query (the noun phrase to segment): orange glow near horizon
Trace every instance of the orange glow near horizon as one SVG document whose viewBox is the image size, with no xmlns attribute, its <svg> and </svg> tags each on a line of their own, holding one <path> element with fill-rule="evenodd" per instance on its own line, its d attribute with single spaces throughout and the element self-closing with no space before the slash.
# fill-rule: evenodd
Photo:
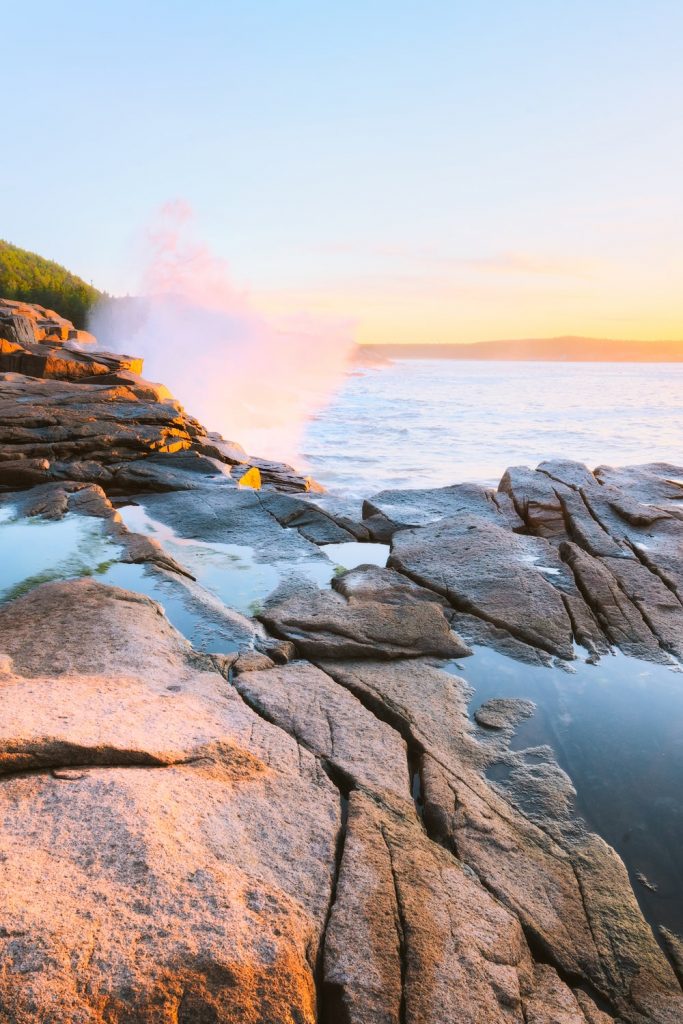
<svg viewBox="0 0 683 1024">
<path fill-rule="evenodd" d="M 648 294 L 635 288 L 630 292 L 626 289 L 614 300 L 598 288 L 561 293 L 534 291 L 528 287 L 477 289 L 419 286 L 406 283 L 406 287 L 379 288 L 374 293 L 368 288 L 345 291 L 335 289 L 258 291 L 258 302 L 270 312 L 279 315 L 305 308 L 313 313 L 344 318 L 354 324 L 358 344 L 466 344 L 488 341 L 572 336 L 640 341 L 683 341 L 683 306 L 674 292 L 664 296 Z"/>
<path fill-rule="evenodd" d="M 300 287 L 259 290 L 258 301 L 267 309 L 280 314 L 302 307 L 318 314 L 347 318 L 354 326 L 359 344 L 465 344 L 484 341 L 572 336 L 641 341 L 683 341 L 683 305 L 680 287 L 683 269 L 675 258 L 652 268 L 618 263 L 585 267 L 577 262 L 560 264 L 526 257 L 509 258 L 452 266 L 450 274 L 427 267 L 424 274 L 410 273 L 361 278 L 340 283 L 330 280 Z"/>
</svg>

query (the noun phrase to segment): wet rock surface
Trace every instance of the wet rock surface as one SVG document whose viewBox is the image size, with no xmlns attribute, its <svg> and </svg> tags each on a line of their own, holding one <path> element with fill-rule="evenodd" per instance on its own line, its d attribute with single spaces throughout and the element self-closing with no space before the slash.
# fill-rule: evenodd
<svg viewBox="0 0 683 1024">
<path fill-rule="evenodd" d="M 535 709 L 533 702 L 517 699 L 495 698 L 487 701 L 475 711 L 474 718 L 478 724 L 490 729 L 503 730 L 511 727 L 521 720 L 532 715 Z"/>
<path fill-rule="evenodd" d="M 382 492 L 360 509 L 317 490 L 290 467 L 253 457 L 201 427 L 161 386 L 144 381 L 134 358 L 109 357 L 50 311 L 0 307 L 0 522 L 95 522 L 119 555 L 101 578 L 44 583 L 0 605 L 0 1018 L 15 1022 L 188 1024 L 232 1022 L 551 1024 L 681 1024 L 681 938 L 663 928 L 659 943 L 641 911 L 622 860 L 576 816 L 574 786 L 548 746 L 516 743 L 535 713 L 532 701 L 493 696 L 468 713 L 472 692 L 452 663 L 472 654 L 467 642 L 499 650 L 525 668 L 601 658 L 615 648 L 648 662 L 675 665 L 681 656 L 683 573 L 683 468 L 661 464 L 595 471 L 567 460 L 508 469 L 497 491 L 468 484 L 431 490 Z M 233 547 L 250 551 L 251 567 L 272 569 L 260 607 L 242 613 L 209 584 L 206 564 L 228 566 Z M 337 576 L 319 544 L 391 540 L 390 568 L 363 565 Z M 223 640 L 206 650 L 185 640 L 169 621 L 179 601 L 184 615 Z M 113 505 L 141 505 L 157 532 L 139 532 Z M 150 597 L 111 585 L 136 576 L 162 595 L 168 615 Z M 262 490 L 239 486 L 243 473 L 257 467 Z"/>
</svg>

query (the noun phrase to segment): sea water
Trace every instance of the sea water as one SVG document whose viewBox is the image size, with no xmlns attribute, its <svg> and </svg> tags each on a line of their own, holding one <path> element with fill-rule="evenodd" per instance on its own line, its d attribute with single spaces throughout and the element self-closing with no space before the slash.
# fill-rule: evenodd
<svg viewBox="0 0 683 1024">
<path fill-rule="evenodd" d="M 401 359 L 380 367 L 355 370 L 345 379 L 333 400 L 308 424 L 301 450 L 308 471 L 332 491 L 364 498 L 384 488 L 429 487 L 470 481 L 496 485 L 505 469 L 512 464 L 534 466 L 544 459 L 571 458 L 586 462 L 592 469 L 601 464 L 621 465 L 655 461 L 683 462 L 683 364 L 631 364 L 470 361 Z"/>
</svg>

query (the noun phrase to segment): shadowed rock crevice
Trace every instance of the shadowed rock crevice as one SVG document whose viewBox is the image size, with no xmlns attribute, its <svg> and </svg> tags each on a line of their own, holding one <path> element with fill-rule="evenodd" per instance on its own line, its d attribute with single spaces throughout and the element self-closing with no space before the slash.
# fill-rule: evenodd
<svg viewBox="0 0 683 1024">
<path fill-rule="evenodd" d="M 319 1024 L 340 1024 L 349 1018 L 344 1017 L 343 1002 L 340 998 L 339 988 L 327 982 L 325 976 L 325 952 L 328 930 L 332 913 L 337 897 L 339 877 L 346 839 L 348 820 L 348 804 L 351 788 L 340 789 L 340 802 L 341 822 L 335 848 L 335 866 L 328 907 L 319 947 L 316 955 L 314 973 L 316 989 L 317 1007 L 317 1017 Z"/>
<path fill-rule="evenodd" d="M 203 755 L 165 759 L 160 758 L 141 750 L 120 750 L 104 747 L 93 749 L 61 741 L 52 744 L 48 743 L 26 750 L 3 750 L 0 754 L 0 783 L 4 777 L 35 771 L 52 772 L 93 768 L 162 768 L 177 765 L 195 764 L 204 759 Z"/>
<path fill-rule="evenodd" d="M 610 653 L 612 648 L 591 608 L 579 592 L 578 598 L 574 599 L 569 595 L 563 593 L 562 597 L 570 621 L 575 642 L 584 648 L 589 654 L 589 660 L 598 662 L 601 657 Z"/>
<path fill-rule="evenodd" d="M 407 805 L 411 804 L 406 748 L 404 743 L 393 729 L 379 720 L 354 696 L 325 673 L 307 662 L 293 662 L 285 666 L 233 677 L 232 683 L 242 698 L 255 712 L 285 731 L 315 756 L 321 760 L 346 793 L 352 788 L 365 789 L 394 804 Z"/>
<path fill-rule="evenodd" d="M 398 1011 L 398 1018 L 399 1024 L 407 1024 L 408 1003 L 406 990 L 407 986 L 407 932 L 408 926 L 404 909 L 391 847 L 384 829 L 380 828 L 380 832 L 384 841 L 388 855 L 394 894 L 395 922 L 399 948 L 400 978 L 400 989 L 401 993 Z"/>
</svg>

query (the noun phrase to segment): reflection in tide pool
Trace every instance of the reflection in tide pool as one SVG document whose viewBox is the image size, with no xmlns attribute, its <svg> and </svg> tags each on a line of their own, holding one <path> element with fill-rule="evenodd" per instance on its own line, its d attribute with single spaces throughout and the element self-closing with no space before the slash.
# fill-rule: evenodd
<svg viewBox="0 0 683 1024">
<path fill-rule="evenodd" d="M 365 542 L 353 541 L 349 542 L 321 545 L 321 549 L 326 556 L 338 565 L 347 570 L 353 569 L 361 565 L 368 564 L 385 567 L 390 553 L 390 546 L 385 544 Z"/>
<path fill-rule="evenodd" d="M 43 582 L 86 576 L 102 576 L 113 561 L 120 557 L 120 548 L 107 537 L 101 520 L 69 515 L 58 521 L 38 519 L 14 519 L 12 509 L 4 508 L 0 510 L 0 600 L 8 600 L 17 597 Z"/>
<path fill-rule="evenodd" d="M 629 871 L 637 897 L 650 921 L 683 934 L 683 695 L 683 675 L 662 666 L 649 664 L 620 654 L 603 658 L 597 666 L 578 661 L 571 664 L 575 671 L 526 665 L 483 647 L 476 647 L 474 656 L 448 668 L 468 681 L 474 691 L 471 711 L 492 697 L 520 697 L 536 702 L 537 712 L 518 726 L 512 745 L 516 750 L 543 744 L 551 745 L 562 768 L 568 773 L 577 792 L 576 809 L 589 826 L 618 851 Z M 639 872 L 658 888 L 653 893 L 636 878 Z"/>
<path fill-rule="evenodd" d="M 257 614 L 267 597 L 287 578 L 294 574 L 321 587 L 328 587 L 335 567 L 321 559 L 302 559 L 294 563 L 280 561 L 266 562 L 256 559 L 252 548 L 248 546 L 205 541 L 180 537 L 167 525 L 151 517 L 142 505 L 128 505 L 117 509 L 129 530 L 155 538 L 175 559 L 195 577 L 199 583 L 229 607 L 248 615 Z"/>
<path fill-rule="evenodd" d="M 244 632 L 237 623 L 232 629 L 229 619 L 220 614 L 220 608 L 212 609 L 211 605 L 190 593 L 179 579 L 172 574 L 157 570 L 153 565 L 114 563 L 98 578 L 99 582 L 144 594 L 161 605 L 167 618 L 176 629 L 185 636 L 196 650 L 206 653 L 226 653 L 244 647 Z"/>
<path fill-rule="evenodd" d="M 251 547 L 232 544 L 224 544 L 181 538 L 168 526 L 152 518 L 141 505 L 128 505 L 117 509 L 129 530 L 152 537 L 208 590 L 230 607 L 247 615 L 254 614 L 268 594 L 278 586 L 280 575 L 275 566 L 255 561 Z"/>
<path fill-rule="evenodd" d="M 252 547 L 180 538 L 172 529 L 149 516 L 141 505 L 128 505 L 119 510 L 126 526 L 132 531 L 153 537 L 197 579 L 197 585 L 150 565 L 121 562 L 122 548 L 107 537 L 103 521 L 71 513 L 60 520 L 16 518 L 13 508 L 0 508 L 0 601 L 13 599 L 44 582 L 94 575 L 100 582 L 144 593 L 162 605 L 171 623 L 202 651 L 227 651 L 239 647 L 244 633 L 233 629 L 223 606 L 250 617 L 259 613 L 268 596 L 285 582 L 312 583 L 321 588 L 329 587 L 337 566 L 328 557 L 268 562 L 256 560 Z M 361 545 L 371 551 L 376 545 Z"/>
</svg>

